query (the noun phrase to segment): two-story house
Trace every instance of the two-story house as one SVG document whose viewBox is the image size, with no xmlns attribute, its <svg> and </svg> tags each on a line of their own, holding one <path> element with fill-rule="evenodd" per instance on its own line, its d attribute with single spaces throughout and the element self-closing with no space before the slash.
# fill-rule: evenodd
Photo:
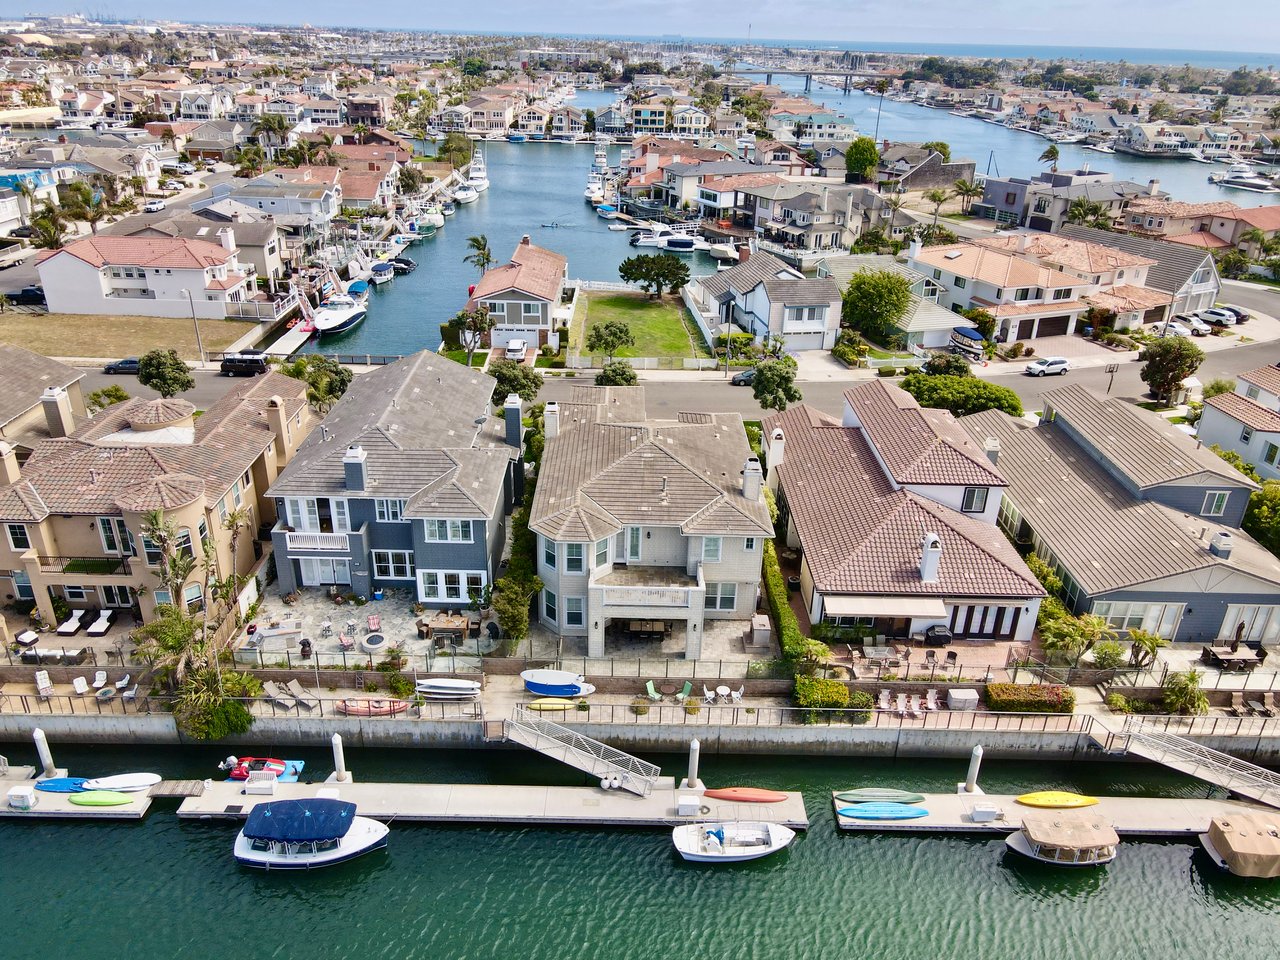
<svg viewBox="0 0 1280 960">
<path fill-rule="evenodd" d="M 9 444 L 16 454 L 18 463 L 24 463 L 41 440 L 64 436 L 88 417 L 82 390 L 84 371 L 33 352 L 14 344 L 0 343 L 0 380 L 6 387 L 0 399 L 0 439 Z M 50 389 L 65 391 L 68 415 L 64 420 L 62 406 L 50 408 L 43 403 L 44 393 Z"/>
<path fill-rule="evenodd" d="M 1130 234 L 1068 224 L 1061 227 L 1061 235 L 1124 250 L 1156 261 L 1147 276 L 1147 287 L 1170 295 L 1169 315 L 1197 312 L 1213 306 L 1219 295 L 1221 283 L 1212 251 Z"/>
<path fill-rule="evenodd" d="M 942 287 L 932 278 L 908 267 L 890 255 L 868 254 L 844 254 L 824 258 L 816 263 L 816 277 L 834 280 L 839 290 L 845 290 L 856 273 L 889 271 L 903 277 L 910 286 L 910 301 L 907 308 L 895 324 L 905 343 L 925 348 L 942 348 L 947 346 L 956 327 L 968 323 L 937 303 Z"/>
<path fill-rule="evenodd" d="M 556 315 L 563 299 L 567 274 L 567 257 L 532 244 L 529 236 L 524 234 L 507 264 L 488 270 L 473 290 L 467 305 L 468 310 L 483 308 L 496 323 L 490 332 L 490 344 L 495 349 L 504 348 L 511 339 L 521 339 L 539 346 L 549 344 L 557 348 L 560 342 L 557 321 L 565 318 Z"/>
<path fill-rule="evenodd" d="M 574 387 L 568 403 L 549 402 L 544 411 L 545 449 L 530 517 L 530 529 L 538 535 L 538 575 L 545 585 L 537 600 L 539 622 L 563 636 L 585 638 L 588 657 L 604 657 L 607 635 L 653 631 L 653 624 L 671 622 L 684 632 L 684 655 L 691 660 L 708 654 L 704 641 L 707 620 L 748 620 L 755 609 L 765 539 L 772 534 L 760 463 L 752 455 L 739 414 L 682 413 L 675 421 L 646 420 L 642 387 Z"/>
<path fill-rule="evenodd" d="M 551 116 L 551 109 L 548 104 L 542 101 L 537 101 L 525 107 L 516 115 L 515 130 L 530 135 L 544 135 Z"/>
<path fill-rule="evenodd" d="M 971 439 L 947 411 L 921 408 L 909 394 L 888 382 L 875 379 L 845 390 L 843 415 L 839 420 L 801 403 L 766 419 L 762 425 L 769 485 L 777 494 L 780 524 L 788 546 L 800 552 L 800 591 L 810 622 L 864 630 L 866 635 L 904 638 L 936 625 L 948 627 L 956 638 L 1030 641 L 1044 590 L 1013 547 L 995 527 L 1006 479 L 983 446 Z"/>
<path fill-rule="evenodd" d="M 553 111 L 551 117 L 551 132 L 554 139 L 563 140 L 572 140 L 584 136 L 586 127 L 585 113 L 577 108 L 570 106 L 562 106 Z"/>
<path fill-rule="evenodd" d="M 1255 485 L 1205 446 L 1156 415 L 1118 399 L 1100 396 L 1076 385 L 1047 391 L 1041 421 L 1035 425 L 993 410 L 959 420 L 976 442 L 997 441 L 999 468 L 1008 480 L 1000 507 L 999 524 L 1014 541 L 1032 549 L 1062 577 L 1064 599 L 1070 610 L 1102 616 L 1117 630 L 1143 629 L 1175 641 L 1280 640 L 1280 560 L 1238 528 Z"/>
<path fill-rule="evenodd" d="M 508 398 L 502 417 L 492 416 L 494 378 L 426 350 L 358 377 L 267 492 L 276 501 L 280 521 L 271 532 L 281 593 L 304 587 L 338 586 L 366 597 L 375 588 L 409 588 L 418 602 L 437 608 L 462 608 L 494 582 L 505 539 L 505 518 L 522 494 L 522 425 L 519 398 Z"/>
<path fill-rule="evenodd" d="M 470 108 L 469 129 L 475 132 L 507 132 L 516 114 L 516 101 L 511 97 L 490 97 L 480 96 L 467 101 L 466 105 Z"/>
<path fill-rule="evenodd" d="M 313 426 L 304 382 L 271 371 L 241 389 L 230 391 L 197 418 L 194 405 L 184 399 L 135 399 L 108 407 L 86 422 L 74 425 L 69 395 L 63 388 L 49 387 L 41 400 L 54 438 L 41 442 L 21 468 L 9 444 L 0 442 L 0 567 L 0 591 L 34 602 L 45 623 L 55 623 L 53 597 L 77 608 L 129 608 L 146 621 L 160 604 L 181 604 L 190 612 L 213 600 L 204 595 L 203 544 L 211 543 L 219 577 L 232 571 L 245 576 L 255 561 L 249 542 L 260 523 L 275 521 L 275 506 L 263 495 Z M 175 529 L 175 550 L 197 561 L 175 595 L 160 587 L 161 547 L 146 535 L 149 514 L 155 512 Z M 229 517 L 240 510 L 239 545 L 233 557 Z"/>
<path fill-rule="evenodd" d="M 1202 443 L 1238 453 L 1244 461 L 1252 465 L 1263 480 L 1280 480 L 1280 366 L 1273 364 L 1237 374 L 1235 391 L 1206 399 L 1196 433 Z"/>
</svg>

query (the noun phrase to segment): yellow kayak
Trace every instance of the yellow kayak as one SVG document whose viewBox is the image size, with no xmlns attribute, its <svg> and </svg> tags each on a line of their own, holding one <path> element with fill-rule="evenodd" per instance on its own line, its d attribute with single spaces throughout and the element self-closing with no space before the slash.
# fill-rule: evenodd
<svg viewBox="0 0 1280 960">
<path fill-rule="evenodd" d="M 525 705 L 528 709 L 536 711 L 562 711 L 572 709 L 576 707 L 576 702 L 571 700 L 560 698 L 540 698 L 532 701 Z"/>
<path fill-rule="evenodd" d="M 1088 807 L 1098 803 L 1097 798 L 1077 794 L 1063 791 L 1041 791 L 1022 795 L 1015 798 L 1018 803 L 1033 807 L 1063 809 Z"/>
</svg>

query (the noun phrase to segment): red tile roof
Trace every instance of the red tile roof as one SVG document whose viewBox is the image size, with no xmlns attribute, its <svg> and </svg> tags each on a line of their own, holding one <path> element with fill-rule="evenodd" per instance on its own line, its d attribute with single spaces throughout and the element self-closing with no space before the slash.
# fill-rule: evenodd
<svg viewBox="0 0 1280 960">
<path fill-rule="evenodd" d="M 1238 379 L 1254 384 L 1270 393 L 1280 395 L 1280 368 L 1272 363 L 1264 366 L 1237 374 Z"/>
<path fill-rule="evenodd" d="M 1280 414 L 1242 395 L 1233 392 L 1214 396 L 1205 401 L 1206 405 L 1211 406 L 1254 430 L 1273 433 L 1280 433 Z"/>
<path fill-rule="evenodd" d="M 1164 238 L 1167 242 L 1207 249 L 1220 249 L 1232 247 L 1230 242 L 1226 241 L 1207 231 L 1198 231 Z"/>
<path fill-rule="evenodd" d="M 518 243 L 509 264 L 487 271 L 472 292 L 469 308 L 473 308 L 474 302 L 500 292 L 513 289 L 553 302 L 559 295 L 568 260 L 563 256 L 532 244 L 526 239 Z"/>
<path fill-rule="evenodd" d="M 109 236 L 95 236 L 74 241 L 61 248 L 42 252 L 36 263 L 41 263 L 60 254 L 68 254 L 96 267 L 116 265 L 186 269 L 201 269 L 226 263 L 233 256 L 220 245 L 200 240 L 173 238 L 156 238 Z"/>
</svg>

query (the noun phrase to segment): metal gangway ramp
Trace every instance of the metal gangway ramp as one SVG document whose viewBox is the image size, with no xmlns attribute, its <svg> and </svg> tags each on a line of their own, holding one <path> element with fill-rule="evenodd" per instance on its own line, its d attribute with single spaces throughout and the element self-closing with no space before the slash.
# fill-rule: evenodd
<svg viewBox="0 0 1280 960">
<path fill-rule="evenodd" d="M 643 797 L 649 796 L 661 772 L 659 767 L 580 734 L 567 727 L 545 719 L 524 707 L 516 706 L 510 719 L 504 720 L 505 738 L 602 779 L 618 778 L 621 788 Z"/>
<path fill-rule="evenodd" d="M 1280 807 L 1280 775 L 1233 756 L 1201 745 L 1181 736 L 1151 729 L 1138 717 L 1130 716 L 1123 728 L 1127 752 L 1163 765 L 1224 788 L 1236 794 L 1273 807 Z"/>
</svg>

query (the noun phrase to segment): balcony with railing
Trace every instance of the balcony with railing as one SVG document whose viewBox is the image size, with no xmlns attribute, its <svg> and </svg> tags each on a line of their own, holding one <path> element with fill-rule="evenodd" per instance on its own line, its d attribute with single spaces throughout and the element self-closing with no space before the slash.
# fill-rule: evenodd
<svg viewBox="0 0 1280 960">
<path fill-rule="evenodd" d="M 617 568 L 593 580 L 591 586 L 600 589 L 600 599 L 606 616 L 609 608 L 660 608 L 670 610 L 689 610 L 702 605 L 705 589 L 699 578 L 686 575 L 681 567 L 630 566 Z"/>
<path fill-rule="evenodd" d="M 39 556 L 38 561 L 40 570 L 44 573 L 77 575 L 95 577 L 110 577 L 115 576 L 126 577 L 131 575 L 131 566 L 128 558 L 112 556 L 82 557 L 58 556 Z"/>
<path fill-rule="evenodd" d="M 283 534 L 285 548 L 289 553 L 300 552 L 312 552 L 347 553 L 351 545 L 351 538 L 362 534 L 364 527 L 352 532 L 334 532 L 321 530 L 307 531 L 297 531 L 280 522 L 273 528 L 272 535 Z M 274 537 L 278 551 L 281 543 L 278 538 Z M 331 525 L 326 521 L 325 526 Z"/>
</svg>

